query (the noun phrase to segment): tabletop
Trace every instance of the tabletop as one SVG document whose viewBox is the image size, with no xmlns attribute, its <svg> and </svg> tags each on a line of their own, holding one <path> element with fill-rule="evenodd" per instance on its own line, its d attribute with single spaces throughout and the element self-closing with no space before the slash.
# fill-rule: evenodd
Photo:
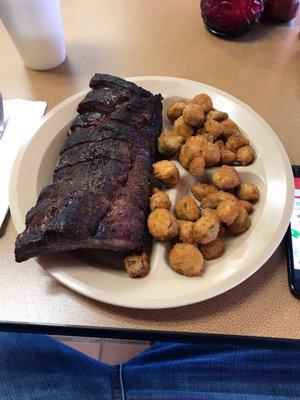
<svg viewBox="0 0 300 400">
<path fill-rule="evenodd" d="M 224 40 L 210 34 L 202 24 L 198 0 L 113 0 L 105 1 L 91 0 L 84 3 L 80 0 L 61 0 L 67 52 L 67 60 L 55 70 L 41 72 L 28 69 L 23 64 L 4 28 L 0 22 L 0 87 L 5 99 L 18 98 L 47 101 L 49 110 L 69 96 L 88 86 L 89 79 L 96 71 L 122 76 L 160 75 L 181 77 L 196 80 L 216 87 L 232 94 L 256 110 L 271 126 L 280 138 L 292 163 L 300 163 L 300 124 L 299 101 L 300 68 L 299 25 L 300 19 L 284 25 L 260 25 L 247 34 L 233 40 Z M 49 276 L 31 260 L 18 265 L 14 260 L 13 250 L 16 232 L 8 216 L 0 233 L 0 321 L 13 321 L 91 326 L 133 328 L 187 332 L 265 336 L 300 339 L 300 303 L 289 292 L 287 281 L 285 249 L 283 243 L 264 266 L 244 283 L 224 294 L 210 300 L 190 306 L 164 310 L 138 310 L 115 307 L 88 299 L 64 287 Z"/>
</svg>

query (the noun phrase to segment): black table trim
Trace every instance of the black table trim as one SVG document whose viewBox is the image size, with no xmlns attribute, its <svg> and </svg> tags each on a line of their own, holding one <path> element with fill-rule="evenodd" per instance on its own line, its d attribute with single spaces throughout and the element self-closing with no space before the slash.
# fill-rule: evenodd
<svg viewBox="0 0 300 400">
<path fill-rule="evenodd" d="M 34 333 L 51 335 L 108 338 L 116 339 L 135 340 L 157 342 L 180 342 L 191 343 L 224 344 L 247 345 L 261 345 L 265 347 L 272 347 L 281 344 L 286 347 L 300 350 L 300 339 L 290 339 L 266 337 L 232 335 L 201 333 L 177 332 L 150 330 L 129 329 L 96 327 L 88 326 L 63 325 L 28 323 L 14 322 L 6 322 L 4 321 L 0 323 L 0 332 L 27 333 Z"/>
</svg>

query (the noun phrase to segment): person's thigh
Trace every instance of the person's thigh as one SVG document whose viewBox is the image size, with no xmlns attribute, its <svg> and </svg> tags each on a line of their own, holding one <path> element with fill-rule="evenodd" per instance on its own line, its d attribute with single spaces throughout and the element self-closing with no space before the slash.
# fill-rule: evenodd
<svg viewBox="0 0 300 400">
<path fill-rule="evenodd" d="M 112 386 L 113 376 L 113 368 L 90 358 L 79 352 L 44 335 L 24 334 L 0 333 L 0 400 L 97 400 L 110 400 L 114 398 Z"/>
<path fill-rule="evenodd" d="M 295 400 L 300 398 L 300 353 L 299 346 L 293 349 L 288 346 L 280 344 L 267 347 L 262 342 L 256 345 L 252 345 L 188 344 L 158 344 L 121 366 L 122 382 L 126 400 L 182 400 L 186 399 L 209 400 L 250 400 L 291 399 Z"/>
</svg>

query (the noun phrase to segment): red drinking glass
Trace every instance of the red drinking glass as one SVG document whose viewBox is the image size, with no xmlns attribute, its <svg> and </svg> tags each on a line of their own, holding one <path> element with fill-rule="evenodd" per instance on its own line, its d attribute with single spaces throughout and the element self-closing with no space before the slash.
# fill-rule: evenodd
<svg viewBox="0 0 300 400">
<path fill-rule="evenodd" d="M 225 36 L 235 36 L 244 33 L 257 23 L 263 11 L 264 5 L 264 0 L 201 0 L 201 11 L 203 20 L 206 26 L 212 33 Z"/>
<path fill-rule="evenodd" d="M 265 9 L 263 15 L 264 20 L 276 22 L 287 22 L 293 19 L 296 15 L 299 8 L 300 0 L 265 0 Z"/>
</svg>

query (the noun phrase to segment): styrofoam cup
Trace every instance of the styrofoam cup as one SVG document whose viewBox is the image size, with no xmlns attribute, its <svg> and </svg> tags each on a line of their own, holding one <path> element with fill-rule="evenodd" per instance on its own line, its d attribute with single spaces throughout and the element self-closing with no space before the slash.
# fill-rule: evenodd
<svg viewBox="0 0 300 400">
<path fill-rule="evenodd" d="M 0 0 L 0 17 L 14 44 L 23 60 L 25 65 L 33 69 L 40 70 L 45 70 L 54 68 L 59 65 L 65 60 L 66 52 L 62 23 L 60 4 L 60 0 Z"/>
</svg>

